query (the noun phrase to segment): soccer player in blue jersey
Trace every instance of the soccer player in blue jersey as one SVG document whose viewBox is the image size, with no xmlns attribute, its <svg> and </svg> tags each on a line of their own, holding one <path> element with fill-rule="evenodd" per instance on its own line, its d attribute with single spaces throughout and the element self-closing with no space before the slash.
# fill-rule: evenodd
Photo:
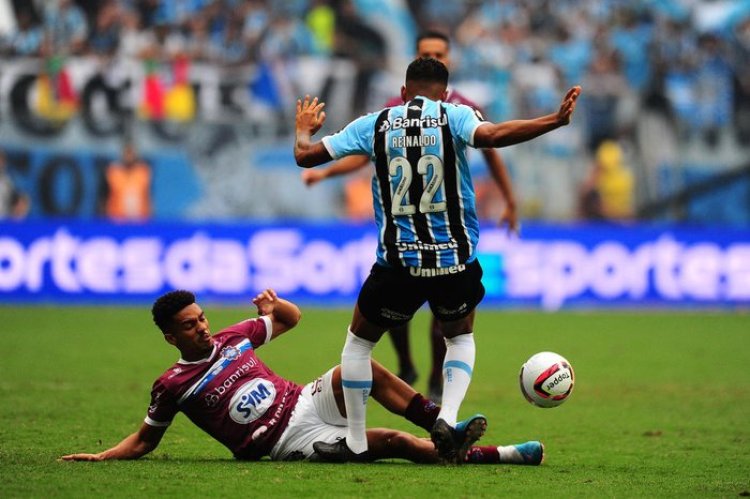
<svg viewBox="0 0 750 499">
<path fill-rule="evenodd" d="M 487 423 L 481 414 L 459 422 L 458 411 L 470 384 L 475 358 L 473 327 L 475 308 L 483 297 L 482 270 L 476 256 L 478 229 L 473 187 L 465 155 L 466 147 L 484 148 L 509 146 L 529 140 L 569 123 L 581 90 L 577 85 L 567 92 L 557 112 L 534 119 L 492 123 L 484 121 L 479 113 L 467 106 L 444 103 L 449 74 L 447 68 L 437 60 L 419 58 L 409 65 L 401 92 L 404 104 L 364 116 L 352 122 L 339 132 L 314 143 L 311 138 L 325 122 L 324 103 L 308 97 L 297 103 L 295 156 L 298 166 L 309 168 L 349 155 L 366 154 L 372 158 L 375 168 L 372 185 L 379 239 L 375 263 L 360 292 L 342 354 L 342 381 L 348 421 L 347 437 L 334 444 L 319 443 L 314 447 L 319 456 L 335 461 L 362 461 L 368 459 L 365 425 L 366 405 L 372 384 L 371 357 L 373 348 L 384 332 L 392 327 L 409 321 L 422 304 L 427 301 L 445 336 L 447 348 L 444 365 L 443 406 L 430 434 L 440 456 L 447 462 L 460 463 Z"/>
<path fill-rule="evenodd" d="M 500 225 L 506 224 L 509 232 L 518 233 L 519 225 L 514 193 L 506 166 L 496 149 L 480 149 L 491 177 L 504 197 L 505 209 L 500 219 Z M 428 392 L 431 399 L 437 402 L 441 401 L 443 379 L 442 370 L 446 349 L 444 338 L 434 317 L 430 322 L 430 338 L 432 361 L 428 383 Z M 366 155 L 350 155 L 331 163 L 324 168 L 306 169 L 302 171 L 301 176 L 304 182 L 309 186 L 328 178 L 350 173 L 370 165 L 370 157 Z M 451 46 L 449 37 L 441 31 L 425 31 L 418 36 L 416 42 L 416 57 L 433 58 L 443 63 L 451 71 Z M 399 377 L 411 385 L 416 381 L 417 373 L 412 359 L 409 338 L 409 322 L 389 329 L 389 334 L 397 354 L 399 369 Z M 449 85 L 444 103 L 463 104 L 481 111 L 478 105 L 463 95 Z M 401 95 L 388 100 L 383 107 L 391 107 L 403 104 Z"/>
</svg>

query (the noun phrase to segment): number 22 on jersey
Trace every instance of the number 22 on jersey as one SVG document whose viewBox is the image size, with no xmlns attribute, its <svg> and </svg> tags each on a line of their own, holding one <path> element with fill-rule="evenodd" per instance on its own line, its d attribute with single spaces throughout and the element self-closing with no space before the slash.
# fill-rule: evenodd
<svg viewBox="0 0 750 499">
<path fill-rule="evenodd" d="M 445 201 L 435 202 L 434 198 L 443 183 L 444 173 L 442 160 L 437 155 L 428 154 L 420 157 L 417 163 L 417 172 L 422 177 L 427 177 L 429 170 L 429 166 L 432 166 L 432 176 L 428 178 L 419 202 L 419 213 L 433 213 L 445 211 L 447 205 Z M 401 178 L 393 193 L 391 212 L 394 216 L 403 215 L 414 215 L 417 211 L 417 207 L 413 204 L 405 203 L 405 198 L 413 179 L 413 175 L 411 165 L 405 157 L 396 157 L 389 162 L 388 169 L 390 177 L 396 177 L 401 171 Z"/>
</svg>

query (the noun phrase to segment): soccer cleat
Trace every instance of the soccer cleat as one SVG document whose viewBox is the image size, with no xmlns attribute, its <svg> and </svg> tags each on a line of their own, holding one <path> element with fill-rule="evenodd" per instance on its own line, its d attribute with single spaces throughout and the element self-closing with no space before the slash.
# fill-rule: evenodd
<svg viewBox="0 0 750 499">
<path fill-rule="evenodd" d="M 434 425 L 431 432 L 431 438 L 437 450 L 441 461 L 448 464 L 461 464 L 465 461 L 466 455 L 472 445 L 484 435 L 487 425 L 486 417 L 480 414 L 476 414 L 468 419 L 458 422 L 455 429 L 451 427 L 442 419 L 438 419 Z"/>
<path fill-rule="evenodd" d="M 316 456 L 314 461 L 319 462 L 339 463 L 350 462 L 369 462 L 373 460 L 370 457 L 369 451 L 367 451 L 357 454 L 350 450 L 346 443 L 345 437 L 333 443 L 327 443 L 322 441 L 314 442 L 313 447 Z"/>
<path fill-rule="evenodd" d="M 538 441 L 530 441 L 521 444 L 517 444 L 513 446 L 520 455 L 523 460 L 517 464 L 532 465 L 541 465 L 544 459 L 544 444 Z"/>
</svg>

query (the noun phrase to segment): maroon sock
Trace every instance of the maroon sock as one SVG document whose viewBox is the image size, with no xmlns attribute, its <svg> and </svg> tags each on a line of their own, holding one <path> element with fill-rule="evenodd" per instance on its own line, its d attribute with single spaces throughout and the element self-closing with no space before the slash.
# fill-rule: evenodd
<svg viewBox="0 0 750 499">
<path fill-rule="evenodd" d="M 406 409 L 404 416 L 407 420 L 424 429 L 430 431 L 434 424 L 440 411 L 440 407 L 428 399 L 424 398 L 421 394 L 417 393 L 412 399 Z"/>
<path fill-rule="evenodd" d="M 465 462 L 473 464 L 496 464 L 500 461 L 498 448 L 494 446 L 472 446 L 466 456 Z"/>
</svg>

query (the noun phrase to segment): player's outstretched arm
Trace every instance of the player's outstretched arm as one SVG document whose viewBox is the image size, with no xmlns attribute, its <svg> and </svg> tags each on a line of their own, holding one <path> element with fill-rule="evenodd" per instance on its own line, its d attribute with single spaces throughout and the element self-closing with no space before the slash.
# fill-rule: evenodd
<svg viewBox="0 0 750 499">
<path fill-rule="evenodd" d="M 297 104 L 295 127 L 296 134 L 295 138 L 294 151 L 295 159 L 298 166 L 308 168 L 328 162 L 332 159 L 322 142 L 313 143 L 311 138 L 321 128 L 325 121 L 326 115 L 323 109 L 325 103 L 319 102 L 317 97 L 313 98 L 311 102 L 309 95 L 305 95 L 304 101 L 298 99 Z"/>
<path fill-rule="evenodd" d="M 509 146 L 527 141 L 565 125 L 569 123 L 576 106 L 577 99 L 581 92 L 581 86 L 575 86 L 568 90 L 557 112 L 530 120 L 515 120 L 499 123 L 489 123 L 479 126 L 476 130 L 474 138 L 474 147 L 480 148 Z"/>
<path fill-rule="evenodd" d="M 301 319 L 301 311 L 295 304 L 284 299 L 279 298 L 274 290 L 269 288 L 257 295 L 252 301 L 256 306 L 258 314 L 262 316 L 269 316 L 272 324 L 272 339 L 295 327 Z"/>
<path fill-rule="evenodd" d="M 321 181 L 331 177 L 341 176 L 355 171 L 367 165 L 369 161 L 369 157 L 365 155 L 353 155 L 344 157 L 325 168 L 305 170 L 301 173 L 301 177 L 306 186 L 310 186 L 314 185 Z"/>
<path fill-rule="evenodd" d="M 140 429 L 127 437 L 114 447 L 96 454 L 82 453 L 65 455 L 60 458 L 66 461 L 99 461 L 115 459 L 120 460 L 137 459 L 147 454 L 155 449 L 166 431 L 167 427 L 156 427 L 143 423 Z"/>
</svg>

